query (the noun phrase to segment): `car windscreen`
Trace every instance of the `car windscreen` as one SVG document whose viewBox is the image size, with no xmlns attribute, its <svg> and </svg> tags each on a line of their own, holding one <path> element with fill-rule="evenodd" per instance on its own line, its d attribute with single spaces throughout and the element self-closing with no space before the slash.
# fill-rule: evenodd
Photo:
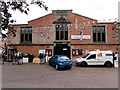
<svg viewBox="0 0 120 90">
<path fill-rule="evenodd" d="M 89 54 L 90 53 L 87 54 L 81 58 L 86 58 Z"/>
<path fill-rule="evenodd" d="M 63 60 L 69 60 L 69 58 L 65 56 L 62 56 L 58 59 Z"/>
</svg>

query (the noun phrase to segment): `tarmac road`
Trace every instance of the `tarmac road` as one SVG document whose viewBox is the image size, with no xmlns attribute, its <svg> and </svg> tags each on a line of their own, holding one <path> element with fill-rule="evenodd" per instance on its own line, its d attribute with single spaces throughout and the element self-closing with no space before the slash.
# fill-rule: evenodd
<svg viewBox="0 0 120 90">
<path fill-rule="evenodd" d="M 114 68 L 96 67 L 87 67 L 85 68 L 74 66 L 73 67 L 71 70 L 54 70 L 56 69 L 52 67 L 47 64 L 42 65 L 38 64 L 32 64 L 32 63 L 20 65 L 12 65 L 12 63 L 7 63 L 2 66 L 2 80 L 3 78 L 2 87 L 5 88 L 118 88 L 118 68 Z"/>
</svg>

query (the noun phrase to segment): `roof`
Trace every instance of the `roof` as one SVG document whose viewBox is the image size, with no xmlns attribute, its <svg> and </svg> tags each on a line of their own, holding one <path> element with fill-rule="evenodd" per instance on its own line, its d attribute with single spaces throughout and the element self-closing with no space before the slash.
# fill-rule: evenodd
<svg viewBox="0 0 120 90">
<path fill-rule="evenodd" d="M 42 18 L 48 16 L 48 15 L 52 15 L 52 13 L 48 14 L 44 16 L 39 17 L 35 19 L 28 21 L 29 22 Z"/>
<path fill-rule="evenodd" d="M 98 21 L 98 20 L 87 17 L 79 14 L 73 13 L 74 14 L 80 16 L 93 20 Z"/>
<path fill-rule="evenodd" d="M 59 18 L 59 20 L 55 22 L 54 20 L 54 23 L 61 23 L 62 22 L 67 23 L 71 23 L 71 22 L 65 19 L 64 21 L 64 17 L 60 17 L 62 18 Z M 39 17 L 35 19 L 28 21 L 29 22 L 39 19 L 45 17 L 49 15 L 52 15 L 54 13 L 51 13 L 44 16 L 40 17 Z M 73 13 L 71 14 L 73 14 L 87 18 L 95 21 L 99 21 L 98 20 L 87 17 L 79 14 Z M 51 10 L 54 11 L 73 11 L 71 9 L 69 10 Z"/>
<path fill-rule="evenodd" d="M 115 24 L 117 22 L 97 22 L 100 24 Z"/>
<path fill-rule="evenodd" d="M 51 10 L 54 11 L 72 11 L 72 9 L 64 9 L 58 10 L 60 9 L 56 10 Z"/>
</svg>

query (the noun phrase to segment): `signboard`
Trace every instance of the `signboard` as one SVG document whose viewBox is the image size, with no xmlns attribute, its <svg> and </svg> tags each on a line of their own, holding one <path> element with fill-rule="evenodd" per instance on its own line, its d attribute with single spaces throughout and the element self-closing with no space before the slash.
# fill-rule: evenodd
<svg viewBox="0 0 120 90">
<path fill-rule="evenodd" d="M 45 54 L 46 49 L 45 51 L 45 49 L 41 49 L 40 48 L 39 53 Z"/>
<path fill-rule="evenodd" d="M 71 35 L 71 39 L 91 39 L 90 35 Z"/>
<path fill-rule="evenodd" d="M 24 58 L 23 56 L 23 63 L 28 63 L 28 58 Z"/>
<path fill-rule="evenodd" d="M 102 53 L 98 53 L 97 55 L 98 57 L 102 57 Z"/>
</svg>

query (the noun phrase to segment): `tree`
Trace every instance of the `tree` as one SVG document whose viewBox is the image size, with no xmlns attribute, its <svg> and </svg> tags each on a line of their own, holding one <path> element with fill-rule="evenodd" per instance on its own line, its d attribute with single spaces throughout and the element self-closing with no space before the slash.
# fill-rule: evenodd
<svg viewBox="0 0 120 90">
<path fill-rule="evenodd" d="M 48 10 L 48 8 L 44 3 L 43 1 L 35 0 L 31 0 L 31 2 L 29 5 L 27 1 L 26 3 L 26 0 L 9 0 L 3 1 L 5 0 L 0 0 L 0 33 L 2 36 L 3 37 L 7 37 L 8 33 L 9 34 L 14 37 L 17 35 L 15 33 L 16 31 L 13 26 L 13 22 L 14 24 L 15 20 L 11 19 L 12 15 L 9 11 L 10 11 L 10 9 L 14 11 L 18 10 L 22 13 L 25 13 L 27 15 L 29 11 L 29 6 L 32 5 L 37 5 L 41 8 L 45 8 L 43 9 Z M 5 33 L 4 35 L 2 31 L 7 31 L 6 35 Z"/>
</svg>

